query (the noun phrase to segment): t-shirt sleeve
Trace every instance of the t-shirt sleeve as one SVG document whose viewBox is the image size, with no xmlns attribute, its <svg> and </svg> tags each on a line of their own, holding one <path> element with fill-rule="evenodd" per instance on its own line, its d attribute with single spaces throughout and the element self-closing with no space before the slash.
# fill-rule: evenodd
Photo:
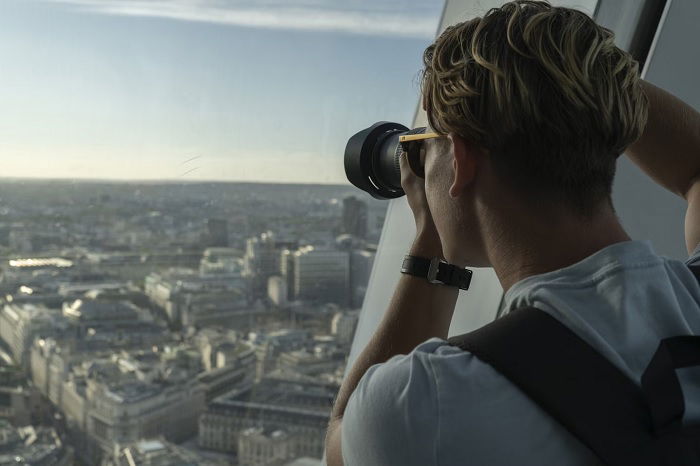
<svg viewBox="0 0 700 466">
<path fill-rule="evenodd" d="M 436 464 L 437 443 L 439 427 L 437 389 L 429 354 L 421 351 L 420 346 L 410 354 L 396 356 L 384 363 L 373 366 L 365 373 L 349 400 L 342 422 L 341 445 L 344 466 L 399 465 L 407 466 L 416 465 Z"/>
</svg>

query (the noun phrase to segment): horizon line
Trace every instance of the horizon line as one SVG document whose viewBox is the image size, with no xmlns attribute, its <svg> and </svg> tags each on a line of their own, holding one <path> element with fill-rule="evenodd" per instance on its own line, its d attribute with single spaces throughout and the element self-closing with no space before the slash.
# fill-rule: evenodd
<svg viewBox="0 0 700 466">
<path fill-rule="evenodd" d="M 304 185 L 348 187 L 353 187 L 355 186 L 348 182 L 346 184 L 334 183 L 291 181 L 251 180 L 225 180 L 215 179 L 181 180 L 168 178 L 158 179 L 135 179 L 113 178 L 78 178 L 56 177 L 33 177 L 11 176 L 0 176 L 0 182 L 5 181 L 22 181 L 39 182 L 43 181 L 80 182 L 94 182 L 109 183 L 132 184 L 233 184 L 269 184 L 292 185 Z"/>
</svg>

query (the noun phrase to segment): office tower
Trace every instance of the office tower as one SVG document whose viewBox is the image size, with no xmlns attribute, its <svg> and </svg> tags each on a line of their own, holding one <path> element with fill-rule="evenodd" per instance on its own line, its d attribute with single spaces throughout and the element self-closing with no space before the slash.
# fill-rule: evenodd
<svg viewBox="0 0 700 466">
<path fill-rule="evenodd" d="M 296 299 L 296 295 L 294 293 L 294 251 L 289 249 L 283 249 L 280 254 L 280 274 L 286 282 L 287 296 L 288 301 L 292 301 Z"/>
<path fill-rule="evenodd" d="M 375 253 L 367 250 L 353 250 L 350 254 L 350 284 L 349 286 L 351 306 L 355 308 L 361 307 L 363 302 L 374 261 Z"/>
<path fill-rule="evenodd" d="M 368 216 L 367 209 L 367 203 L 353 196 L 350 196 L 343 199 L 342 225 L 343 229 L 343 233 L 348 233 L 360 238 L 365 238 L 367 234 L 367 220 Z"/>
<path fill-rule="evenodd" d="M 349 254 L 344 251 L 318 249 L 312 246 L 305 246 L 294 252 L 294 293 L 297 299 L 306 300 L 313 302 L 333 302 L 343 305 L 347 304 L 349 283 Z"/>
<path fill-rule="evenodd" d="M 244 257 L 244 275 L 249 281 L 250 290 L 252 298 L 264 298 L 267 294 L 267 285 L 269 277 L 279 273 L 280 251 L 277 246 L 274 234 L 269 231 L 255 237 L 249 238 L 246 242 L 246 251 Z"/>
<path fill-rule="evenodd" d="M 288 296 L 286 278 L 279 276 L 273 276 L 268 279 L 268 296 L 271 301 L 276 305 L 282 307 L 286 306 Z"/>
</svg>

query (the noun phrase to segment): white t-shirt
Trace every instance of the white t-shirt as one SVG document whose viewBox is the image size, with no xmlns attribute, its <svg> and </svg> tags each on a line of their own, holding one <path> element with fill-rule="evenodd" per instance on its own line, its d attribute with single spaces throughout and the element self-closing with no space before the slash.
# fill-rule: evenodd
<svg viewBox="0 0 700 466">
<path fill-rule="evenodd" d="M 448 345 L 444 340 L 434 338 L 423 343 L 408 355 L 398 355 L 369 369 L 350 398 L 342 423 L 342 453 L 345 466 L 399 465 L 404 466 L 433 465 L 544 466 L 595 465 L 600 464 L 591 451 L 504 377 L 470 353 Z M 552 315 L 575 332 L 637 383 L 663 337 L 700 333 L 700 285 L 683 262 L 656 255 L 649 240 L 615 243 L 566 268 L 526 278 L 512 286 L 505 295 L 506 311 L 532 305 Z M 678 371 L 686 402 L 685 423 L 700 423 L 700 370 L 692 368 Z M 700 263 L 699 247 L 685 263 Z"/>
</svg>

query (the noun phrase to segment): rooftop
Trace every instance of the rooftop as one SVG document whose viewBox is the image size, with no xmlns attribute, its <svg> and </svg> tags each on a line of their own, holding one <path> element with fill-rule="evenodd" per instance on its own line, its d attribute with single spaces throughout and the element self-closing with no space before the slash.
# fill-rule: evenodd
<svg viewBox="0 0 700 466">
<path fill-rule="evenodd" d="M 157 395 L 162 391 L 162 387 L 154 384 L 150 384 L 139 381 L 132 381 L 117 385 L 109 386 L 105 393 L 107 396 L 120 403 L 133 403 L 150 398 Z"/>
<path fill-rule="evenodd" d="M 327 383 L 309 378 L 297 377 L 295 381 L 290 377 L 276 379 L 272 378 L 267 378 L 254 386 L 232 391 L 218 398 L 212 403 L 212 407 L 219 407 L 223 409 L 232 408 L 254 408 L 268 410 L 282 411 L 293 414 L 328 417 L 338 388 L 335 384 Z"/>
<path fill-rule="evenodd" d="M 63 306 L 63 315 L 69 318 L 82 321 L 93 320 L 123 320 L 128 319 L 133 320 L 137 320 L 137 312 L 132 306 L 125 302 L 119 302 L 104 301 L 85 299 L 78 299 L 70 303 L 66 302 Z"/>
</svg>

